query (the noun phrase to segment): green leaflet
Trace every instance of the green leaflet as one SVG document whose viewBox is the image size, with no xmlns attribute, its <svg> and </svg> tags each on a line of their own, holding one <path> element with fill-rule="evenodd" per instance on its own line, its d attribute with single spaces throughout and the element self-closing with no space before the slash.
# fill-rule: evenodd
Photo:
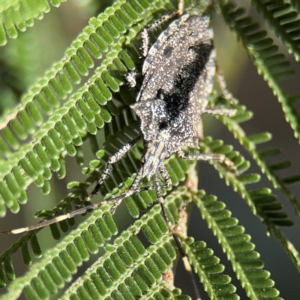
<svg viewBox="0 0 300 300">
<path fill-rule="evenodd" d="M 244 233 L 244 228 L 238 225 L 238 220 L 234 218 L 231 218 L 231 213 L 225 209 L 225 204 L 217 201 L 216 197 L 212 196 L 206 196 L 202 190 L 193 199 L 197 206 L 201 212 L 202 216 L 208 223 L 214 234 L 217 238 L 231 263 L 237 277 L 241 282 L 249 298 L 254 299 L 268 298 L 275 299 L 283 299 L 278 297 L 279 291 L 274 288 L 274 281 L 270 279 L 270 273 L 262 269 L 264 263 L 259 258 L 259 253 L 254 251 L 255 245 L 250 241 L 251 237 Z"/>
<path fill-rule="evenodd" d="M 7 44 L 7 37 L 14 39 L 18 37 L 18 31 L 23 32 L 27 30 L 27 27 L 31 27 L 34 23 L 34 19 L 42 19 L 44 13 L 48 13 L 50 10 L 50 6 L 47 0 L 35 2 L 16 0 L 11 1 L 7 0 L 3 0 L 1 4 L 0 21 L 0 46 Z M 56 0 L 50 1 L 53 6 L 59 7 L 61 3 L 65 1 Z"/>
</svg>

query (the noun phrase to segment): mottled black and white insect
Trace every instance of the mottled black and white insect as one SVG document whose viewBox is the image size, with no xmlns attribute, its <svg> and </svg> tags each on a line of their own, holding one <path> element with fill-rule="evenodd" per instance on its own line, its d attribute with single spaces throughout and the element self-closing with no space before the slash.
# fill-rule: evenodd
<svg viewBox="0 0 300 300">
<path fill-rule="evenodd" d="M 209 18 L 196 15 L 187 14 L 172 22 L 167 29 L 162 32 L 147 54 L 142 71 L 144 77 L 142 85 L 137 97 L 136 102 L 132 107 L 141 120 L 141 129 L 143 136 L 145 150 L 144 161 L 133 185 L 137 184 L 141 178 L 146 177 L 150 178 L 158 173 L 169 183 L 168 176 L 164 168 L 163 160 L 176 153 L 182 158 L 204 160 L 217 160 L 225 163 L 232 167 L 232 163 L 222 155 L 207 155 L 200 152 L 196 155 L 186 156 L 181 149 L 188 147 L 198 148 L 200 134 L 198 130 L 199 118 L 203 113 L 228 115 L 233 117 L 235 110 L 229 109 L 214 109 L 208 108 L 208 100 L 213 88 L 214 77 L 216 72 L 215 53 L 212 42 L 213 34 L 212 30 L 209 26 Z M 148 43 L 147 37 L 144 42 Z"/>
<path fill-rule="evenodd" d="M 185 147 L 199 148 L 198 143 L 201 136 L 198 129 L 199 119 L 203 113 L 227 115 L 231 116 L 235 114 L 235 110 L 225 109 L 213 109 L 208 107 L 208 100 L 213 88 L 214 79 L 216 72 L 215 51 L 213 45 L 213 33 L 209 25 L 209 17 L 193 14 L 185 14 L 174 21 L 160 34 L 156 41 L 148 51 L 149 38 L 147 30 L 142 31 L 143 51 L 145 58 L 142 70 L 143 80 L 135 104 L 131 106 L 141 120 L 141 131 L 144 144 L 144 153 L 141 166 L 135 178 L 131 187 L 120 196 L 109 201 L 93 204 L 70 213 L 36 225 L 7 232 L 14 234 L 39 228 L 83 213 L 97 208 L 106 202 L 114 203 L 114 209 L 120 204 L 123 199 L 143 190 L 139 185 L 142 178 L 155 179 L 152 187 L 156 190 L 163 214 L 172 233 L 173 229 L 166 212 L 159 182 L 159 178 L 164 179 L 166 188 L 171 186 L 171 181 L 164 165 L 164 160 L 174 154 L 186 159 L 207 160 L 215 160 L 225 163 L 231 168 L 233 164 L 222 155 L 197 153 L 192 155 L 185 155 L 183 151 Z M 89 197 L 90 198 L 99 191 L 100 187 L 109 175 L 113 164 L 119 160 L 134 146 L 137 140 L 126 144 L 109 159 L 95 188 Z M 134 87 L 136 83 L 134 74 L 130 74 L 128 78 L 130 86 Z M 181 246 L 181 253 L 186 265 L 186 269 L 191 269 Z M 163 18 L 164 19 L 156 24 L 152 25 L 152 28 L 166 19 L 174 16 L 174 14 Z M 178 238 L 173 234 L 177 243 L 179 243 Z"/>
</svg>

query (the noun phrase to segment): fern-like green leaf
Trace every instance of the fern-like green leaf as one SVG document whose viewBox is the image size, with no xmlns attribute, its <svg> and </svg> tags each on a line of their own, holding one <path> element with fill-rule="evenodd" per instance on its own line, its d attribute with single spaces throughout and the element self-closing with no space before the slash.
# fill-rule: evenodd
<svg viewBox="0 0 300 300">
<path fill-rule="evenodd" d="M 213 255 L 213 250 L 206 247 L 206 244 L 203 242 L 198 242 L 192 243 L 189 241 L 184 241 L 183 245 L 189 259 L 194 267 L 195 271 L 198 275 L 206 291 L 211 299 L 224 299 L 236 300 L 240 298 L 234 293 L 236 289 L 235 286 L 230 283 L 231 279 L 228 275 L 222 274 L 224 267 L 219 263 L 219 259 Z"/>
<path fill-rule="evenodd" d="M 225 126 L 231 131 L 233 135 L 240 143 L 250 154 L 262 171 L 272 183 L 274 188 L 277 189 L 289 199 L 297 215 L 300 216 L 300 204 L 296 197 L 289 189 L 286 182 L 289 178 L 282 179 L 275 173 L 284 169 L 290 167 L 290 162 L 279 162 L 272 165 L 268 165 L 265 160 L 268 156 L 273 156 L 280 153 L 279 149 L 266 150 L 260 151 L 257 149 L 257 145 L 259 144 L 268 142 L 271 138 L 271 133 L 262 133 L 256 134 L 252 136 L 247 136 L 245 132 L 239 124 L 243 122 L 247 121 L 252 118 L 252 112 L 248 111 L 245 107 L 241 105 L 237 105 L 238 102 L 235 98 L 235 107 L 237 110 L 237 114 L 232 118 L 221 116 L 216 116 L 216 118 L 220 119 Z M 299 181 L 299 176 L 295 175 L 294 177 L 293 183 Z"/>
<path fill-rule="evenodd" d="M 251 3 L 257 7 L 258 12 L 262 13 L 264 20 L 266 20 L 274 31 L 276 35 L 280 37 L 282 41 L 285 45 L 290 53 L 294 55 L 296 60 L 299 61 L 300 59 L 300 50 L 298 38 L 298 32 L 300 28 L 299 16 L 299 12 L 295 10 L 292 5 L 284 1 L 280 0 L 264 2 L 255 0 L 251 0 Z"/>
<path fill-rule="evenodd" d="M 296 0 L 291 0 L 290 2 L 292 6 L 293 4 L 293 6 L 299 13 L 300 9 L 300 4 L 299 6 L 300 3 Z"/>
<path fill-rule="evenodd" d="M 174 241 L 162 216 L 159 205 L 155 205 L 150 211 L 126 230 L 115 240 L 113 245 L 108 245 L 104 254 L 86 271 L 85 275 L 73 283 L 69 289 L 64 293 L 64 298 L 90 299 L 120 295 L 136 298 L 144 296 L 148 297 L 156 295 L 166 300 L 172 292 L 176 296 L 181 292 L 177 289 L 169 291 L 167 284 L 162 281 L 164 272 L 167 272 L 176 256 Z M 17 294 L 24 292 L 30 300 L 37 297 L 42 298 L 57 294 L 58 290 L 68 282 L 77 271 L 77 267 L 81 265 L 83 261 L 89 259 L 90 253 L 97 253 L 99 247 L 116 233 L 116 227 L 109 213 L 109 206 L 104 207 L 96 211 L 81 225 L 58 244 L 54 249 L 47 251 L 42 259 L 34 264 L 29 272 L 11 284 L 8 293 L 4 298 L 15 298 Z M 204 243 L 191 243 L 191 241 L 185 241 L 184 246 L 190 260 L 193 264 L 203 283 L 205 288 L 212 299 L 239 299 L 234 293 L 235 289 L 230 283 L 230 277 L 222 273 L 224 268 L 219 264 L 219 260 L 212 255 L 212 251 L 206 248 Z M 189 200 L 186 189 L 182 189 L 166 198 L 166 203 L 173 220 L 178 219 L 178 209 Z M 151 245 L 146 249 L 137 234 L 141 230 Z M 147 199 L 147 193 L 142 193 L 139 197 Z"/>
<path fill-rule="evenodd" d="M 221 6 L 222 12 L 224 19 L 232 30 L 234 30 L 243 43 L 248 53 L 251 57 L 257 69 L 259 74 L 261 74 L 282 106 L 286 121 L 289 123 L 293 131 L 295 138 L 299 140 L 300 136 L 299 127 L 299 117 L 296 111 L 291 104 L 295 96 L 287 96 L 278 82 L 279 79 L 287 77 L 294 73 L 282 54 L 278 53 L 278 47 L 274 45 L 272 39 L 266 37 L 266 32 L 259 30 L 259 26 L 257 23 L 253 23 L 250 17 L 244 16 L 245 12 L 244 10 L 239 8 L 230 2 L 225 5 Z"/>
<path fill-rule="evenodd" d="M 250 207 L 253 213 L 259 216 L 262 222 L 267 226 L 269 233 L 274 234 L 280 244 L 286 252 L 298 270 L 300 270 L 300 257 L 299 253 L 285 235 L 281 231 L 277 226 L 292 226 L 293 222 L 289 220 L 286 213 L 281 211 L 282 205 L 276 201 L 275 195 L 272 195 L 271 190 L 267 188 L 263 188 L 249 191 L 245 186 L 249 184 L 256 183 L 260 180 L 259 174 L 244 174 L 237 176 L 233 176 L 218 163 L 214 163 L 215 168 L 218 170 L 220 177 L 225 179 L 227 185 L 231 185 L 235 191 L 237 191 Z M 233 161 L 238 160 L 241 165 L 243 170 L 245 165 L 250 166 L 240 156 L 236 151 L 232 151 L 231 147 L 223 146 L 222 141 L 214 141 L 210 138 L 206 138 L 204 142 L 207 148 L 203 147 L 205 151 L 226 154 L 227 157 L 233 159 Z"/>
<path fill-rule="evenodd" d="M 193 200 L 199 209 L 203 218 L 207 221 L 214 234 L 217 238 L 232 265 L 233 269 L 250 299 L 283 299 L 278 297 L 279 293 L 274 287 L 274 282 L 270 278 L 270 273 L 262 269 L 263 267 L 263 262 L 259 258 L 259 253 L 254 251 L 255 245 L 250 241 L 251 237 L 244 233 L 244 228 L 238 225 L 238 220 L 231 217 L 231 213 L 225 209 L 225 203 L 217 201 L 216 197 L 212 196 L 206 196 L 203 191 L 196 194 Z"/>
<path fill-rule="evenodd" d="M 54 7 L 59 7 L 61 3 L 67 0 L 42 0 L 33 2 L 28 0 L 4 0 L 1 1 L 0 22 L 0 45 L 5 45 L 7 42 L 7 37 L 14 39 L 18 37 L 18 31 L 23 32 L 27 30 L 27 27 L 33 27 L 35 19 L 41 20 L 43 18 L 44 14 L 50 12 L 50 8 L 49 1 Z"/>
<path fill-rule="evenodd" d="M 45 294 L 45 289 L 52 293 L 65 285 L 65 282 L 71 279 L 73 274 L 77 272 L 77 267 L 81 265 L 84 261 L 89 259 L 90 253 L 97 253 L 99 246 L 103 245 L 105 239 L 109 239 L 116 233 L 117 229 L 115 224 L 109 213 L 109 207 L 104 207 L 100 210 L 95 211 L 88 221 L 83 223 L 52 250 L 48 251 L 38 263 L 34 264 L 29 272 L 24 278 L 20 278 L 14 281 L 11 285 L 10 291 L 7 297 L 11 297 L 15 299 L 19 293 L 25 290 L 30 299 L 31 288 L 28 284 L 30 282 L 35 289 L 39 297 L 43 298 L 41 294 Z"/>
</svg>

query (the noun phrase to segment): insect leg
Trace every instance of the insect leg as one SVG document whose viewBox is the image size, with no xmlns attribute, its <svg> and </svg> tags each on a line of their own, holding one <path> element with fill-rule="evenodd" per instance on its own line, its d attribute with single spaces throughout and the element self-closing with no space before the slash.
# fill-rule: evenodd
<svg viewBox="0 0 300 300">
<path fill-rule="evenodd" d="M 217 79 L 223 95 L 226 100 L 230 103 L 232 103 L 233 96 L 232 95 L 229 91 L 227 87 L 227 85 L 220 67 L 217 64 L 216 66 L 216 71 Z"/>
<path fill-rule="evenodd" d="M 218 108 L 207 108 L 202 112 L 205 113 L 206 113 L 214 115 L 218 115 L 232 117 L 236 115 L 237 110 L 235 109 Z"/>
<path fill-rule="evenodd" d="M 221 70 L 219 66 L 217 64 L 216 66 L 216 73 L 219 85 L 221 89 L 223 95 L 226 100 L 231 104 L 232 104 L 233 97 L 232 95 L 227 88 L 226 82 L 223 75 Z M 225 116 L 232 117 L 236 115 L 237 111 L 236 109 L 218 108 L 206 108 L 200 113 L 206 113 L 214 115 L 220 115 Z"/>
<path fill-rule="evenodd" d="M 225 155 L 221 154 L 206 154 L 198 152 L 199 153 L 188 153 L 187 155 L 182 151 L 178 151 L 178 153 L 179 157 L 180 157 L 187 160 L 198 160 L 211 161 L 215 161 L 224 164 L 231 169 L 235 171 L 235 167 L 232 161 L 228 159 Z"/>
<path fill-rule="evenodd" d="M 228 102 L 232 104 L 233 95 L 232 97 L 232 95 L 227 88 L 226 82 L 223 75 L 221 70 L 219 66 L 217 64 L 216 67 L 216 73 L 219 85 L 221 89 L 222 93 L 224 97 Z M 235 116 L 236 112 L 237 112 L 236 109 L 216 108 L 207 108 L 202 112 L 205 113 L 216 115 L 221 115 L 231 117 Z"/>
<path fill-rule="evenodd" d="M 219 66 L 217 64 L 216 66 L 216 71 L 217 79 L 223 95 L 226 100 L 231 104 L 233 104 L 233 97 L 231 93 L 229 91 L 227 87 L 226 82 L 223 75 L 221 70 Z M 221 115 L 231 117 L 235 116 L 237 111 L 236 109 L 216 108 L 207 108 L 202 112 L 205 113 L 206 113 L 214 115 Z"/>
<path fill-rule="evenodd" d="M 180 16 L 183 14 L 184 10 L 184 0 L 179 0 L 178 3 L 178 12 Z"/>
<path fill-rule="evenodd" d="M 113 204 L 111 211 L 112 215 L 114 213 L 116 209 L 121 203 L 124 199 L 133 195 L 140 192 L 149 190 L 153 189 L 157 190 L 156 184 L 144 187 L 140 187 L 138 186 L 143 176 L 143 171 L 144 170 L 140 169 L 135 178 L 130 188 L 127 190 L 121 195 L 115 198 L 110 199 L 106 201 L 103 201 L 94 205 L 97 205 L 96 209 L 97 208 L 101 205 L 108 204 Z M 167 178 L 169 179 L 165 179 L 167 184 L 166 186 L 164 185 L 163 187 L 167 188 L 171 185 L 171 181 L 169 177 Z M 165 168 L 163 167 L 165 173 L 168 177 L 168 174 Z M 160 188 L 162 187 L 158 184 Z M 158 182 L 158 180 L 157 179 L 157 184 Z"/>
<path fill-rule="evenodd" d="M 171 188 L 172 184 L 170 177 L 163 163 L 162 162 L 159 166 L 159 170 L 162 176 L 165 181 L 165 185 L 166 189 L 167 189 Z"/>
<path fill-rule="evenodd" d="M 109 176 L 112 169 L 112 165 L 118 161 L 135 145 L 138 140 L 138 139 L 135 140 L 130 142 L 126 144 L 113 155 L 109 158 L 99 179 L 94 189 L 93 190 L 89 195 L 86 200 L 88 201 L 95 195 L 99 192 L 100 188 L 100 187 L 103 183 L 108 177 Z"/>
<path fill-rule="evenodd" d="M 142 44 L 141 48 L 143 57 L 146 57 L 148 53 L 149 49 L 149 45 L 150 41 L 149 36 L 149 31 L 153 30 L 168 20 L 172 18 L 178 14 L 179 13 L 177 10 L 176 12 L 162 16 L 160 19 L 155 21 L 149 25 L 144 28 L 141 33 Z"/>
<path fill-rule="evenodd" d="M 175 231 L 171 222 L 170 221 L 166 211 L 166 208 L 164 199 L 161 194 L 161 187 L 158 180 L 157 175 L 155 175 L 154 182 L 155 186 L 155 190 L 157 194 L 158 201 L 160 204 L 162 212 L 162 214 L 168 226 L 170 231 L 172 234 L 177 247 L 179 251 L 186 271 L 189 275 L 193 286 L 196 297 L 197 300 L 201 300 L 200 294 L 198 290 L 196 282 L 192 268 L 188 260 L 187 256 Z M 171 181 L 164 166 L 162 167 L 161 168 L 161 163 L 159 171 L 160 169 L 161 174 L 166 181 L 166 174 L 170 183 L 171 183 Z"/>
<path fill-rule="evenodd" d="M 130 72 L 125 76 L 125 78 L 126 79 L 128 86 L 129 84 L 130 88 L 134 88 L 132 89 L 136 88 L 136 81 L 137 73 L 134 71 Z"/>
</svg>

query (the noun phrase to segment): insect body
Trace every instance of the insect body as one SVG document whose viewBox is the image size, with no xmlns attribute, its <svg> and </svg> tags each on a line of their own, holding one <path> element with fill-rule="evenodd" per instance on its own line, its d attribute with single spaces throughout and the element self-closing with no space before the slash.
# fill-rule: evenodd
<svg viewBox="0 0 300 300">
<path fill-rule="evenodd" d="M 199 116 L 205 112 L 227 114 L 232 115 L 236 112 L 232 110 L 215 110 L 207 108 L 208 100 L 213 88 L 213 82 L 216 69 L 215 52 L 212 42 L 213 33 L 209 26 L 209 18 L 196 15 L 190 15 L 186 14 L 175 21 L 164 31 L 160 35 L 149 51 L 145 60 L 142 71 L 144 79 L 135 103 L 132 107 L 141 120 L 141 129 L 143 137 L 145 152 L 142 165 L 133 184 L 133 190 L 142 177 L 150 179 L 154 174 L 155 187 L 162 211 L 179 249 L 186 269 L 190 275 L 195 287 L 196 286 L 191 267 L 168 218 L 160 191 L 157 173 L 161 174 L 168 186 L 172 184 L 165 169 L 163 160 L 175 153 L 184 158 L 190 158 L 206 160 L 216 159 L 231 165 L 224 156 L 213 155 L 207 155 L 200 153 L 196 156 L 185 156 L 182 150 L 185 146 L 197 148 L 200 135 L 198 131 Z M 200 299 L 199 293 L 195 290 L 196 298 Z M 150 40 L 146 37 L 146 44 Z"/>
<path fill-rule="evenodd" d="M 200 114 L 204 112 L 208 102 L 208 98 L 212 90 L 215 67 L 215 52 L 212 45 L 212 31 L 209 27 L 209 18 L 196 15 L 185 15 L 173 22 L 159 37 L 148 53 L 142 71 L 144 76 L 143 83 L 137 98 L 137 103 L 132 107 L 141 119 L 141 128 L 145 142 L 146 154 L 143 176 L 147 175 L 145 171 L 147 162 L 155 158 L 157 167 L 165 157 L 169 157 L 172 153 L 180 151 L 184 147 L 198 147 L 199 134 L 197 129 Z M 153 166 L 149 171 L 149 175 L 153 175 L 155 171 Z"/>
</svg>

